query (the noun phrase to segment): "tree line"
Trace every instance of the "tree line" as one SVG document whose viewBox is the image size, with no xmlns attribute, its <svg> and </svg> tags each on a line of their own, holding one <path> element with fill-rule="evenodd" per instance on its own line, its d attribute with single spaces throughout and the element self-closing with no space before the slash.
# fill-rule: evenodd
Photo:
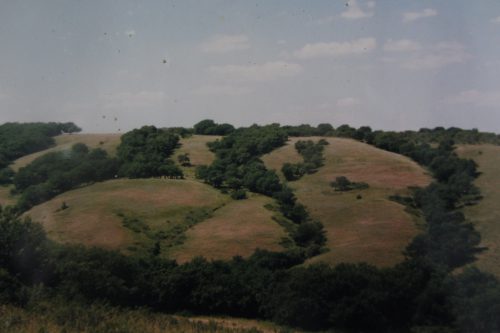
<svg viewBox="0 0 500 333">
<path fill-rule="evenodd" d="M 303 162 L 299 163 L 291 163 L 287 162 L 283 164 L 281 170 L 287 181 L 297 180 L 306 174 L 311 174 L 316 172 L 318 168 L 324 165 L 323 151 L 325 146 L 329 144 L 326 140 L 322 139 L 315 143 L 311 140 L 303 141 L 305 140 L 300 140 L 295 143 L 295 148 L 299 154 L 303 157 Z"/>
<path fill-rule="evenodd" d="M 118 147 L 116 158 L 108 156 L 107 152 L 100 148 L 90 149 L 83 143 L 74 144 L 69 151 L 50 152 L 39 157 L 25 167 L 21 168 L 11 179 L 14 186 L 13 192 L 21 195 L 16 206 L 20 211 L 25 211 L 36 205 L 49 200 L 59 194 L 86 184 L 122 177 L 131 178 L 149 178 L 154 177 L 183 178 L 182 170 L 169 158 L 179 145 L 179 136 L 168 130 L 160 129 L 153 126 L 145 126 L 124 134 Z"/>
<path fill-rule="evenodd" d="M 65 133 L 72 133 L 81 131 L 82 130 L 73 123 L 5 123 L 0 126 L 0 185 L 10 183 L 14 174 L 13 170 L 8 167 L 10 163 L 16 159 L 29 154 L 49 148 L 55 144 L 53 137 Z"/>
<path fill-rule="evenodd" d="M 319 253 L 326 240 L 325 233 L 320 222 L 312 220 L 304 206 L 298 202 L 293 192 L 286 184 L 282 184 L 276 172 L 267 169 L 259 157 L 285 144 L 288 138 L 286 132 L 277 123 L 265 126 L 253 125 L 247 128 L 239 128 L 227 136 L 208 144 L 210 150 L 215 153 L 216 158 L 210 166 L 199 166 L 196 170 L 196 176 L 212 186 L 239 194 L 242 189 L 272 197 L 277 201 L 281 213 L 296 225 L 293 229 L 291 236 L 296 245 L 305 249 L 311 256 Z"/>
</svg>

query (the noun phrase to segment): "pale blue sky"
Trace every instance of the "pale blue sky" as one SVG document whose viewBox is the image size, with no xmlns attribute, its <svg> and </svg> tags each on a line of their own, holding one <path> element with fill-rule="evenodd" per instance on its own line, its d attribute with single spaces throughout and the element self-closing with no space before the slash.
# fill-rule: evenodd
<svg viewBox="0 0 500 333">
<path fill-rule="evenodd" d="M 0 0 L 0 121 L 74 121 L 88 132 L 121 132 L 147 124 L 162 126 L 190 126 L 204 117 L 239 125 L 276 122 L 290 124 L 329 122 L 336 126 L 346 123 L 356 126 L 369 125 L 374 128 L 400 130 L 439 126 L 477 127 L 482 130 L 500 132 L 500 1 L 492 0 L 404 1 L 400 0 L 298 1 L 287 0 L 245 1 L 127 1 L 84 1 Z"/>
</svg>

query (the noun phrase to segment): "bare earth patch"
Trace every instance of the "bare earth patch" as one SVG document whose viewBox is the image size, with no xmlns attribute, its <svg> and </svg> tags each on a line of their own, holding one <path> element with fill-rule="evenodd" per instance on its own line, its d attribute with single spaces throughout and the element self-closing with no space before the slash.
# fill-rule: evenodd
<svg viewBox="0 0 500 333">
<path fill-rule="evenodd" d="M 402 252 L 409 241 L 418 233 L 414 217 L 405 212 L 404 207 L 388 199 L 389 196 L 397 193 L 406 194 L 408 186 L 426 186 L 431 179 L 419 165 L 404 156 L 384 151 L 354 140 L 339 138 L 328 138 L 329 145 L 324 148 L 325 164 L 317 173 L 305 176 L 299 180 L 288 184 L 295 190 L 300 202 L 306 205 L 312 217 L 319 220 L 324 224 L 328 239 L 327 247 L 331 250 L 314 258 L 310 262 L 322 261 L 332 264 L 343 262 L 366 262 L 380 266 L 389 266 L 403 260 Z M 302 160 L 293 147 L 297 140 L 317 140 L 321 138 L 292 138 L 287 145 L 267 155 L 263 159 L 268 167 L 279 170 L 284 161 L 297 162 Z M 345 176 L 355 182 L 365 182 L 369 184 L 369 189 L 344 192 L 335 192 L 329 183 L 338 176 Z M 357 200 L 358 194 L 363 197 Z"/>
</svg>

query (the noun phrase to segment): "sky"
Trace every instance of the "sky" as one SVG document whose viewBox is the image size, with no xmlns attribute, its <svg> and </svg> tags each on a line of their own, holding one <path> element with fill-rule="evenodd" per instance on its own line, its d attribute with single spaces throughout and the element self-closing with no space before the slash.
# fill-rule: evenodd
<svg viewBox="0 0 500 333">
<path fill-rule="evenodd" d="M 335 127 L 345 123 L 356 127 L 366 125 L 375 129 L 403 130 L 437 126 L 471 128 L 500 133 L 500 1 L 496 0 L 341 0 L 247 0 L 243 1 L 201 0 L 158 1 L 106 0 L 0 0 L 0 122 L 57 121 L 73 121 L 87 132 L 124 132 L 144 125 L 189 127 L 206 118 L 239 126 L 277 122 L 283 125 L 330 123 Z"/>
</svg>

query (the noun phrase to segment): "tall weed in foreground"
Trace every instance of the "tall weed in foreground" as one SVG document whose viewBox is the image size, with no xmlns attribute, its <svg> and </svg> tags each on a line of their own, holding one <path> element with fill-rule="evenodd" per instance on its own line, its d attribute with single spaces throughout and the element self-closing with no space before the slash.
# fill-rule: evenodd
<svg viewBox="0 0 500 333">
<path fill-rule="evenodd" d="M 213 319 L 196 319 L 155 313 L 145 310 L 129 310 L 112 307 L 102 303 L 95 303 L 87 306 L 78 304 L 69 304 L 46 302 L 29 309 L 23 309 L 8 305 L 0 305 L 0 332 L 6 333 L 126 333 L 144 332 L 151 333 L 163 333 L 178 332 L 193 333 L 197 332 L 216 333 L 258 333 L 262 331 L 254 327 L 239 327 L 236 321 L 228 321 Z"/>
</svg>

